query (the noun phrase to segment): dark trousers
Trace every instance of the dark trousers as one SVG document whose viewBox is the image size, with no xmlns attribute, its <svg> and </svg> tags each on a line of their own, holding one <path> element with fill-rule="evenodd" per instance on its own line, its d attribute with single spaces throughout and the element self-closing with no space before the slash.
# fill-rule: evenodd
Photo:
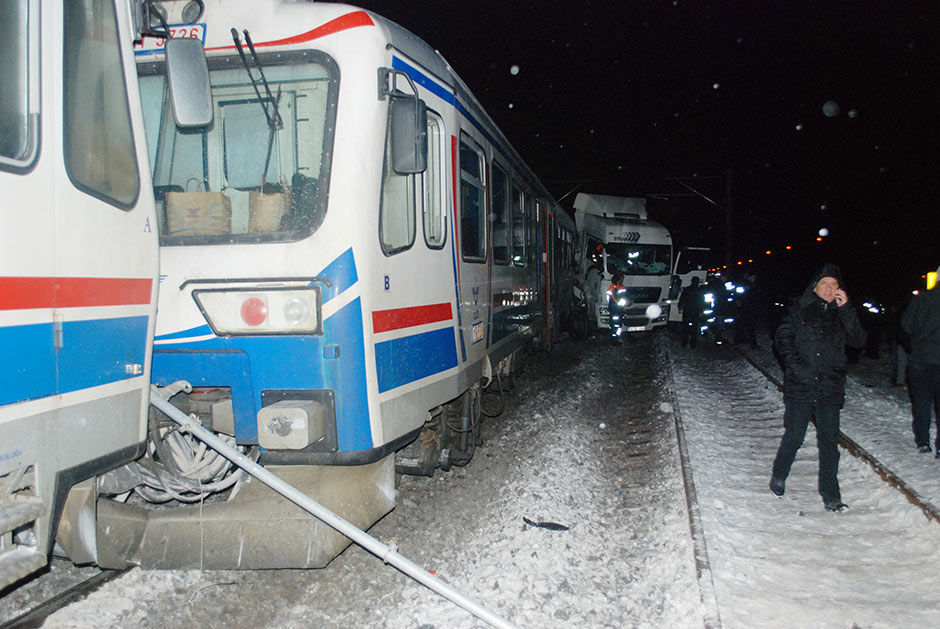
<svg viewBox="0 0 940 629">
<path fill-rule="evenodd" d="M 940 364 L 927 363 L 909 360 L 908 368 L 909 384 L 909 391 L 912 402 L 912 428 L 917 446 L 929 445 L 930 440 L 931 406 L 933 407 L 938 427 L 935 444 L 940 450 Z"/>
<path fill-rule="evenodd" d="M 683 346 L 688 345 L 693 349 L 696 347 L 698 339 L 701 333 L 700 328 L 700 319 L 696 317 L 689 317 L 683 316 L 682 325 L 682 342 Z"/>
<path fill-rule="evenodd" d="M 803 442 L 809 421 L 814 415 L 816 420 L 817 444 L 819 453 L 818 490 L 824 500 L 842 500 L 837 476 L 840 455 L 838 445 L 840 414 L 840 406 L 833 404 L 822 404 L 785 400 L 784 431 L 773 465 L 772 476 L 777 479 L 785 480 L 788 476 L 797 452 Z"/>
</svg>

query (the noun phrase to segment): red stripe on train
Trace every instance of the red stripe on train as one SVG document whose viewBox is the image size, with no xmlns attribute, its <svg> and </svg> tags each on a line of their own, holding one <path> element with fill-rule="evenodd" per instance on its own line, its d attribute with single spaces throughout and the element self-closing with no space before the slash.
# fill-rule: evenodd
<svg viewBox="0 0 940 629">
<path fill-rule="evenodd" d="M 430 305 L 378 311 L 373 311 L 372 316 L 374 333 L 386 332 L 404 328 L 451 320 L 453 316 L 450 302 Z"/>
<path fill-rule="evenodd" d="M 152 280 L 148 278 L 86 278 L 64 277 L 0 277 L 0 310 L 20 310 L 44 308 L 61 308 L 150 304 Z"/>
<path fill-rule="evenodd" d="M 253 42 L 254 48 L 302 43 L 311 41 L 328 35 L 362 26 L 373 26 L 374 22 L 365 11 L 357 11 L 340 17 L 309 31 L 289 37 L 277 40 L 261 42 Z M 209 48 L 207 50 L 235 50 L 235 45 Z"/>
</svg>

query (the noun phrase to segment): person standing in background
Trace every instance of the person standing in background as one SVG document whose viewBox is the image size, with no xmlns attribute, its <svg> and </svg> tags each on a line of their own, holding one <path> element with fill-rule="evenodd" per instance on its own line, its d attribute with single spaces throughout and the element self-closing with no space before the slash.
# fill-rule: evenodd
<svg viewBox="0 0 940 629">
<path fill-rule="evenodd" d="M 908 382 L 912 405 L 912 427 L 916 445 L 921 453 L 928 453 L 932 451 L 930 443 L 931 406 L 933 406 L 935 418 L 938 426 L 935 441 L 937 453 L 935 458 L 940 458 L 940 290 L 935 285 L 932 290 L 921 292 L 911 299 L 901 319 L 901 327 L 910 337 L 911 352 L 908 363 Z M 940 266 L 937 271 L 940 276 Z"/>
</svg>

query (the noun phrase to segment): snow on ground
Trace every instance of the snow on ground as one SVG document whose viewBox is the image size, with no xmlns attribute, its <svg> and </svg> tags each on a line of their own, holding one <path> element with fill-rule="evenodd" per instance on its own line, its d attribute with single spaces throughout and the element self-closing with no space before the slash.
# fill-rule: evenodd
<svg viewBox="0 0 940 629">
<path fill-rule="evenodd" d="M 843 499 L 852 507 L 847 513 L 826 513 L 816 489 L 817 454 L 812 426 L 794 465 L 783 500 L 773 497 L 767 488 L 771 466 L 782 431 L 783 396 L 731 349 L 706 346 L 704 352 L 673 347 L 672 362 L 721 616 L 723 627 L 920 627 L 940 625 L 940 612 L 932 602 L 939 581 L 935 567 L 940 559 L 940 527 L 882 480 L 868 465 L 842 451 L 840 478 Z M 885 363 L 863 358 L 851 367 L 842 431 L 899 474 L 923 496 L 935 497 L 937 461 L 915 450 L 910 432 L 910 409 L 890 385 Z M 780 373 L 767 350 L 754 352 L 755 358 Z"/>
<path fill-rule="evenodd" d="M 733 350 L 704 343 L 694 352 L 680 347 L 664 333 L 632 338 L 618 348 L 600 340 L 564 343 L 550 356 L 538 355 L 506 403 L 505 414 L 484 424 L 486 443 L 469 466 L 427 478 L 403 477 L 396 509 L 369 532 L 519 627 L 701 627 L 707 610 L 698 586 L 670 400 L 675 399 L 682 419 L 711 571 L 707 570 L 723 627 L 920 627 L 940 625 L 933 599 L 940 548 L 940 529 L 859 461 L 843 452 L 840 481 L 850 512 L 827 514 L 815 489 L 815 442 L 811 427 L 781 500 L 767 490 L 770 466 L 782 429 L 782 395 Z M 483 627 L 483 623 L 354 546 L 321 571 L 135 571 L 49 618 L 46 627 L 378 627 L 430 629 Z M 852 368 L 842 430 L 937 505 L 939 460 L 916 452 L 910 433 L 909 405 L 902 389 L 890 388 L 885 360 L 863 359 Z M 567 524 L 567 532 L 527 526 L 522 518 Z M 776 370 L 768 349 L 750 352 L 766 366 Z M 675 398 L 664 388 L 673 381 Z"/>
<path fill-rule="evenodd" d="M 661 335 L 649 335 L 615 347 L 605 340 L 563 343 L 551 356 L 537 355 L 507 403 L 506 413 L 484 425 L 485 444 L 468 466 L 428 478 L 404 477 L 399 488 L 398 507 L 369 532 L 499 615 L 520 627 L 702 627 L 702 605 L 696 579 L 674 424 L 664 388 L 666 358 Z M 50 618 L 46 627 L 163 626 L 465 628 L 484 626 L 482 622 L 358 548 L 351 548 L 323 570 L 247 572 L 134 572 Z M 560 532 L 527 525 L 522 518 L 559 523 L 571 528 Z M 500 405 L 494 398 L 485 399 L 488 411 Z"/>
</svg>

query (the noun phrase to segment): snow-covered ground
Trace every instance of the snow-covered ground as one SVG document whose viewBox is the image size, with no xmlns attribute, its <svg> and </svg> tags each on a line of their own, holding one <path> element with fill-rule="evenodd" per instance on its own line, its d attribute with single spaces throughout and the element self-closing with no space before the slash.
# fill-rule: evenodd
<svg viewBox="0 0 940 629">
<path fill-rule="evenodd" d="M 932 599 L 940 582 L 935 567 L 940 559 L 940 526 L 879 477 L 869 466 L 843 451 L 840 473 L 843 500 L 852 506 L 848 513 L 826 513 L 816 489 L 817 455 L 814 432 L 811 427 L 787 483 L 786 495 L 778 500 L 768 491 L 771 464 L 782 432 L 782 395 L 731 349 L 708 347 L 706 353 L 673 348 L 672 357 L 681 415 L 685 429 L 722 625 L 726 627 L 921 627 L 940 625 L 940 613 Z M 884 362 L 862 358 L 852 370 L 842 417 L 842 431 L 907 481 L 921 496 L 934 497 L 939 461 L 916 450 L 910 431 L 910 406 L 890 385 Z M 757 351 L 754 358 L 779 373 L 768 351 Z"/>
<path fill-rule="evenodd" d="M 815 489 L 815 442 L 811 427 L 781 500 L 767 490 L 771 460 L 783 429 L 781 393 L 733 350 L 704 343 L 693 353 L 659 332 L 614 347 L 602 340 L 562 343 L 551 356 L 538 355 L 506 403 L 504 415 L 485 424 L 486 443 L 469 466 L 427 478 L 403 477 L 396 509 L 369 532 L 519 627 L 703 627 L 715 599 L 723 627 L 940 627 L 932 595 L 938 584 L 940 528 L 864 465 L 843 452 L 840 479 L 848 513 L 825 513 Z M 354 546 L 321 571 L 135 571 L 49 618 L 46 627 L 330 627 L 471 628 L 485 624 Z M 938 505 L 940 462 L 915 450 L 910 433 L 909 405 L 902 389 L 890 388 L 886 362 L 864 358 L 852 368 L 842 430 L 908 482 L 920 495 Z M 705 599 L 698 583 L 672 405 L 682 418 L 710 570 L 703 571 Z M 568 525 L 568 530 L 556 531 L 528 526 L 522 518 Z M 776 369 L 767 349 L 752 352 L 763 365 Z"/>
</svg>

